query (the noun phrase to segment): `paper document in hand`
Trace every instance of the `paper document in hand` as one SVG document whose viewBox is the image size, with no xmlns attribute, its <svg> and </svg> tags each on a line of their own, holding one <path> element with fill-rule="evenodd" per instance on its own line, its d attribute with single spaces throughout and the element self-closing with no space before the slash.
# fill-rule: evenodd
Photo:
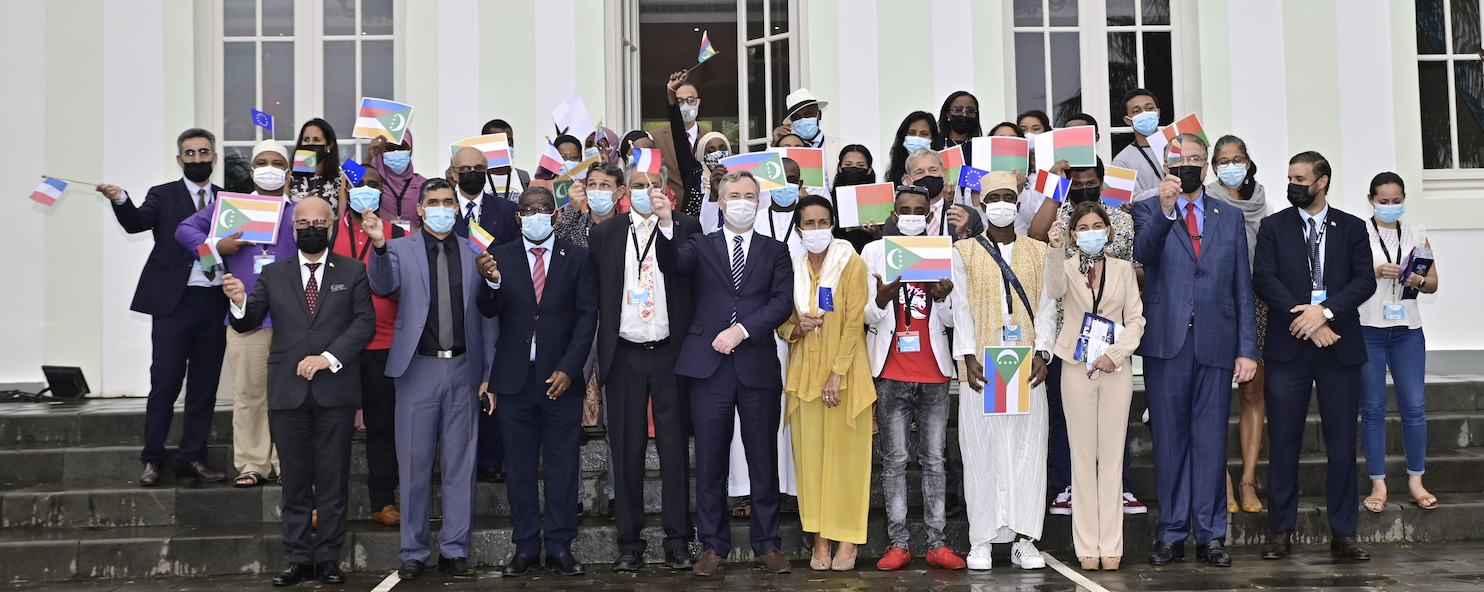
<svg viewBox="0 0 1484 592">
<path fill-rule="evenodd" d="M 1117 341 L 1124 329 L 1123 325 L 1109 319 L 1090 313 L 1084 313 L 1082 328 L 1074 354 L 1074 360 L 1085 361 L 1088 370 L 1092 370 L 1096 360 L 1106 354 L 1108 348 Z"/>
<path fill-rule="evenodd" d="M 276 243 L 282 211 L 285 205 L 284 198 L 277 196 L 266 196 L 221 192 L 216 201 L 212 236 L 218 238 L 226 237 L 240 231 L 242 234 L 238 240 L 264 244 Z"/>
<path fill-rule="evenodd" d="M 884 238 L 884 247 L 883 252 L 886 281 L 923 282 L 936 282 L 941 278 L 950 277 L 952 268 L 952 238 L 947 236 L 890 236 Z"/>
<path fill-rule="evenodd" d="M 886 222 L 894 208 L 895 191 L 893 183 L 878 183 L 873 184 L 837 187 L 835 191 L 840 228 L 851 228 L 869 224 L 881 224 Z"/>
<path fill-rule="evenodd" d="M 1031 371 L 1031 347 L 985 347 L 982 361 L 987 382 L 984 391 L 984 415 L 1013 415 L 1030 413 L 1030 399 L 1031 389 L 1029 382 Z"/>
<path fill-rule="evenodd" d="M 568 97 L 553 109 L 552 118 L 557 130 L 582 140 L 594 132 L 594 126 L 583 101 L 578 91 L 574 89 Z"/>
</svg>

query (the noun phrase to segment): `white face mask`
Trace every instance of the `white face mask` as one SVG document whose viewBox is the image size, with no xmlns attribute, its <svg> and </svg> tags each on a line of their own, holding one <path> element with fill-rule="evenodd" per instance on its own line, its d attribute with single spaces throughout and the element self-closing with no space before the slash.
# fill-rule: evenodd
<svg viewBox="0 0 1484 592">
<path fill-rule="evenodd" d="M 903 236 L 917 236 L 921 235 L 926 231 L 927 223 L 925 215 L 899 215 L 897 221 L 897 227 Z"/>
<path fill-rule="evenodd" d="M 267 191 L 275 191 L 283 187 L 285 183 L 286 175 L 285 170 L 270 166 L 258 167 L 253 169 L 253 179 L 254 183 L 260 190 Z"/>
<path fill-rule="evenodd" d="M 1017 205 L 1005 202 L 993 202 L 985 205 L 986 215 L 990 224 L 1001 228 L 1009 226 L 1014 222 L 1017 215 Z"/>
<path fill-rule="evenodd" d="M 725 210 L 724 214 L 727 224 L 735 228 L 748 229 L 752 228 L 754 224 L 758 205 L 756 201 L 744 199 L 725 200 Z"/>
<path fill-rule="evenodd" d="M 814 230 L 802 230 L 801 233 L 803 246 L 811 253 L 816 254 L 820 254 L 826 251 L 830 246 L 833 241 L 833 234 L 831 229 L 818 229 Z"/>
</svg>

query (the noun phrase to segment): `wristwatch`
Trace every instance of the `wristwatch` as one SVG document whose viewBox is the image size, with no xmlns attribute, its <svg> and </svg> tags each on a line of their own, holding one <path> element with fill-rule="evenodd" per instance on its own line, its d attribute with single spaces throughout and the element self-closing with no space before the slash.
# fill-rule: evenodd
<svg viewBox="0 0 1484 592">
<path fill-rule="evenodd" d="M 1043 362 L 1049 364 L 1051 361 L 1051 354 L 1044 350 L 1039 350 L 1034 353 L 1041 358 Z"/>
<path fill-rule="evenodd" d="M 1327 321 L 1334 321 L 1334 313 L 1328 307 L 1324 307 L 1322 310 L 1323 315 Z"/>
</svg>

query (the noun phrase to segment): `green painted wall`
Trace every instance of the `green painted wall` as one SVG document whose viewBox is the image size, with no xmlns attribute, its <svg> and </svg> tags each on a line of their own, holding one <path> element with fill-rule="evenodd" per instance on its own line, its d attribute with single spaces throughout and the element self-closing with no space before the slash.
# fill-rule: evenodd
<svg viewBox="0 0 1484 592">
<path fill-rule="evenodd" d="M 406 38 L 404 43 L 405 59 L 406 101 L 417 109 L 415 114 L 418 145 L 414 147 L 414 166 L 426 176 L 437 176 L 441 175 L 443 152 L 437 145 L 439 116 L 438 97 L 441 83 L 438 79 L 437 30 L 438 11 L 437 2 L 410 0 L 405 3 Z"/>
</svg>

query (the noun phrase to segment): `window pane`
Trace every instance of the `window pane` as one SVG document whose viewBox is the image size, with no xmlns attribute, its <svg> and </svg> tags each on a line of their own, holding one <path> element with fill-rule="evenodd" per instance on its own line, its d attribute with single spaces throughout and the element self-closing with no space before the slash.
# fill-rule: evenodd
<svg viewBox="0 0 1484 592">
<path fill-rule="evenodd" d="M 1106 126 L 1111 127 L 1120 127 L 1128 125 L 1122 120 L 1126 113 L 1123 97 L 1128 91 L 1138 87 L 1138 72 L 1136 40 L 1136 32 L 1117 32 L 1108 34 L 1109 111 Z"/>
<path fill-rule="evenodd" d="M 324 117 L 336 131 L 338 136 L 347 136 L 353 129 L 358 97 L 358 90 L 356 86 L 356 62 L 355 49 L 356 41 L 324 41 Z M 389 96 L 377 98 L 393 98 Z"/>
<path fill-rule="evenodd" d="M 1166 125 L 1189 113 L 1178 112 L 1181 106 L 1175 104 L 1173 93 L 1173 67 L 1171 44 L 1171 32 L 1146 32 L 1142 34 L 1143 44 L 1143 67 L 1144 87 L 1154 94 L 1161 109 L 1161 124 Z"/>
<path fill-rule="evenodd" d="M 252 147 L 246 146 L 225 146 L 221 148 L 224 165 L 224 180 L 223 189 L 228 192 L 247 193 L 252 193 L 255 189 L 251 174 L 251 164 L 250 160 Z"/>
<path fill-rule="evenodd" d="M 1479 0 L 1450 0 L 1454 53 L 1476 55 L 1481 49 L 1480 40 L 1480 25 Z M 1462 144 L 1459 150 L 1462 154 Z"/>
<path fill-rule="evenodd" d="M 764 36 L 763 27 L 763 0 L 747 0 L 746 7 L 747 31 L 747 39 L 749 40 L 758 38 Z"/>
<path fill-rule="evenodd" d="M 788 106 L 784 104 L 784 99 L 793 89 L 790 82 L 789 44 L 787 40 L 771 41 L 771 55 L 772 61 L 770 71 L 773 86 L 772 101 L 773 116 L 769 120 L 772 125 L 776 125 L 776 120 L 781 120 Z M 765 131 L 771 131 L 771 127 L 767 127 Z"/>
<path fill-rule="evenodd" d="M 749 138 L 769 137 L 774 126 L 777 122 L 768 120 L 765 113 L 766 105 L 765 79 L 766 75 L 762 46 L 747 47 L 748 118 L 747 127 Z"/>
<path fill-rule="evenodd" d="M 1480 101 L 1484 90 L 1484 64 L 1479 61 L 1472 60 L 1454 62 L 1456 107 L 1457 119 L 1459 164 L 1461 168 L 1484 168 L 1484 128 L 1480 126 L 1484 119 L 1484 101 Z"/>
<path fill-rule="evenodd" d="M 1142 0 L 1142 20 L 1144 25 L 1170 25 L 1170 4 L 1169 0 Z"/>
<path fill-rule="evenodd" d="M 1444 169 L 1453 167 L 1449 113 L 1450 96 L 1447 78 L 1447 62 L 1420 62 L 1418 66 L 1420 109 L 1424 169 Z"/>
<path fill-rule="evenodd" d="M 323 0 L 324 11 L 323 16 L 325 35 L 356 35 L 355 0 Z"/>
<path fill-rule="evenodd" d="M 393 9 L 393 0 L 362 0 L 361 4 L 362 18 L 362 33 L 368 35 L 393 35 L 394 14 Z"/>
<path fill-rule="evenodd" d="M 1016 113 L 1022 113 L 1029 110 L 1047 110 L 1044 44 L 1042 33 L 1015 33 L 1016 86 L 1017 92 Z"/>
<path fill-rule="evenodd" d="M 263 22 L 262 36 L 294 36 L 294 0 L 262 0 Z"/>
<path fill-rule="evenodd" d="M 1110 145 L 1111 151 L 1110 153 L 1116 156 L 1125 148 L 1134 141 L 1134 134 L 1130 132 L 1120 132 L 1112 134 Z M 1120 117 L 1119 125 L 1123 125 Z"/>
<path fill-rule="evenodd" d="M 294 79 L 294 42 L 262 42 L 263 57 L 262 62 L 263 76 L 262 87 L 263 103 L 270 114 L 274 116 L 274 138 L 281 140 L 291 140 L 295 138 Z"/>
<path fill-rule="evenodd" d="M 1447 47 L 1444 32 L 1444 21 L 1443 0 L 1416 0 L 1417 36 L 1417 50 L 1419 54 L 1438 54 L 1445 53 Z"/>
<path fill-rule="evenodd" d="M 1082 103 L 1080 77 L 1080 46 L 1077 32 L 1051 33 L 1051 64 L 1054 111 L 1050 114 L 1053 122 L 1064 121 L 1074 114 L 1082 111 Z"/>
<path fill-rule="evenodd" d="M 251 116 L 252 109 L 256 107 L 256 77 L 255 42 L 229 42 L 223 44 L 223 67 L 224 89 L 223 101 L 224 113 L 224 141 L 251 140 L 257 139 Z"/>
<path fill-rule="evenodd" d="M 223 8 L 224 36 L 256 36 L 256 0 L 225 0 Z"/>
<path fill-rule="evenodd" d="M 664 73 L 657 76 L 632 75 L 639 87 L 639 106 L 643 129 L 652 130 L 668 123 L 665 84 L 668 74 L 695 65 L 702 31 L 707 31 L 712 45 L 723 53 L 707 61 L 704 66 L 691 71 L 689 78 L 703 99 L 699 109 L 699 121 L 711 129 L 724 133 L 740 154 L 741 148 L 736 144 L 740 128 L 738 124 L 740 72 L 738 56 L 733 53 L 738 48 L 737 1 L 691 0 L 678 4 L 670 0 L 639 0 L 639 73 Z M 789 89 L 775 91 L 779 97 L 786 96 Z"/>
<path fill-rule="evenodd" d="M 1044 26 L 1042 6 L 1044 0 L 1014 0 L 1013 9 L 1014 14 L 1013 21 L 1014 26 Z"/>
<path fill-rule="evenodd" d="M 770 3 L 770 24 L 768 33 L 769 35 L 785 33 L 789 30 L 788 0 L 772 0 Z"/>
<path fill-rule="evenodd" d="M 1078 26 L 1078 0 L 1049 0 L 1049 24 L 1052 26 Z"/>
<path fill-rule="evenodd" d="M 1107 0 L 1106 4 L 1107 20 L 1107 24 L 1111 26 L 1129 26 L 1135 24 L 1135 0 Z"/>
<path fill-rule="evenodd" d="M 393 52 L 393 41 L 361 41 L 361 95 L 389 99 L 395 98 Z"/>
</svg>

